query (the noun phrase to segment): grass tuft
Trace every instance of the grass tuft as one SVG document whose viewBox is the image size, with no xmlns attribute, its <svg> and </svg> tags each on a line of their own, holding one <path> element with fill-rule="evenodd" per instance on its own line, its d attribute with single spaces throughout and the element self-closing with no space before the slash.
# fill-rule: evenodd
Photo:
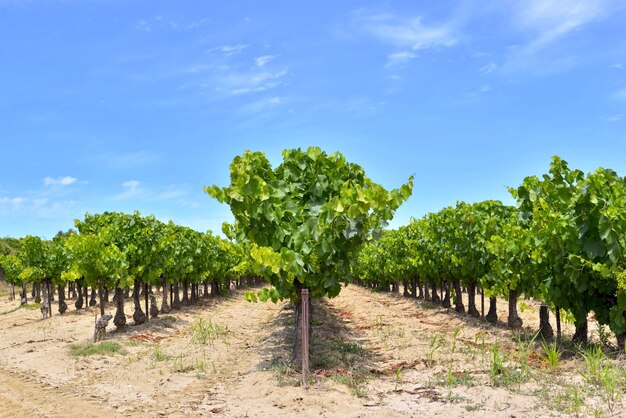
<svg viewBox="0 0 626 418">
<path fill-rule="evenodd" d="M 229 332 L 228 327 L 219 325 L 211 320 L 205 320 L 201 318 L 191 325 L 190 331 L 192 342 L 199 345 L 206 345 L 208 342 L 212 345 L 217 338 L 223 338 Z"/>
<path fill-rule="evenodd" d="M 125 350 L 117 343 L 109 341 L 105 341 L 98 343 L 93 343 L 73 344 L 69 346 L 70 356 L 75 357 L 79 357 L 95 355 L 105 355 L 122 354 L 126 354 L 126 350 Z"/>
</svg>

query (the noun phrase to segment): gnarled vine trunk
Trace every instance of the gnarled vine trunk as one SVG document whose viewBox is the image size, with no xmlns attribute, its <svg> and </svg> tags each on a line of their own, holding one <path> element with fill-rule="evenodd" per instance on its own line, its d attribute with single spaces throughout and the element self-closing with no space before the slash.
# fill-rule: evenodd
<svg viewBox="0 0 626 418">
<path fill-rule="evenodd" d="M 27 287 L 25 281 L 22 285 L 22 289 L 21 296 L 20 304 L 23 305 L 27 304 L 28 300 L 27 293 Z"/>
<path fill-rule="evenodd" d="M 150 297 L 150 314 L 151 318 L 157 318 L 159 314 L 159 311 L 156 298 L 155 296 L 151 294 Z"/>
<path fill-rule="evenodd" d="M 522 327 L 523 323 L 522 319 L 519 316 L 517 310 L 517 300 L 518 296 L 516 290 L 509 290 L 509 298 L 508 302 L 509 308 L 509 312 L 507 324 L 509 328 L 518 329 Z"/>
<path fill-rule="evenodd" d="M 455 307 L 455 311 L 459 313 L 464 313 L 465 309 L 462 298 L 462 293 L 461 289 L 460 280 L 456 278 L 453 282 L 454 291 L 455 293 L 454 297 Z"/>
<path fill-rule="evenodd" d="M 196 304 L 198 300 L 198 296 L 197 291 L 198 293 L 198 287 L 197 283 L 192 283 L 191 286 L 191 292 L 190 303 L 192 304 Z"/>
<path fill-rule="evenodd" d="M 445 297 L 443 298 L 442 305 L 447 308 L 450 308 L 451 304 L 451 297 L 450 286 L 448 282 L 444 282 L 443 285 L 445 292 Z"/>
<path fill-rule="evenodd" d="M 588 341 L 588 322 L 586 318 L 585 317 L 584 321 L 579 321 L 575 323 L 575 329 L 576 327 L 575 333 L 573 337 L 573 341 L 579 343 L 586 344 Z"/>
<path fill-rule="evenodd" d="M 94 338 L 94 342 L 98 342 L 105 339 L 106 332 L 106 328 L 110 319 L 112 315 L 108 314 L 107 315 L 103 315 L 96 321 L 95 325 Z"/>
<path fill-rule="evenodd" d="M 95 288 L 92 287 L 91 291 L 91 295 L 89 303 L 89 306 L 92 307 L 97 305 L 97 299 L 96 292 Z"/>
<path fill-rule="evenodd" d="M 35 303 L 41 303 L 41 286 L 39 282 L 33 285 L 34 291 L 35 292 L 34 299 Z"/>
<path fill-rule="evenodd" d="M 179 296 L 179 283 L 178 281 L 174 283 L 173 288 L 173 294 L 172 309 L 178 310 L 181 308 L 181 304 Z"/>
<path fill-rule="evenodd" d="M 467 289 L 468 299 L 468 315 L 475 317 L 480 317 L 480 314 L 476 307 L 476 283 L 472 280 L 468 285 Z"/>
<path fill-rule="evenodd" d="M 81 280 L 76 283 L 77 293 L 77 298 L 74 305 L 77 310 L 81 309 L 83 306 L 83 296 Z"/>
<path fill-rule="evenodd" d="M 182 285 L 183 289 L 182 305 L 183 304 L 185 306 L 189 306 L 190 304 L 188 292 L 189 288 L 189 285 L 187 281 L 183 281 Z"/>
<path fill-rule="evenodd" d="M 50 305 L 48 288 L 44 281 L 43 286 L 43 304 L 42 304 L 40 309 L 41 313 L 41 319 L 45 319 L 48 318 L 49 314 L 49 309 Z"/>
<path fill-rule="evenodd" d="M 133 318 L 135 325 L 143 324 L 146 320 L 146 316 L 141 307 L 140 295 L 141 281 L 135 278 L 133 288 L 133 295 L 134 309 Z"/>
<path fill-rule="evenodd" d="M 539 332 L 544 340 L 549 341 L 554 338 L 554 332 L 549 320 L 549 310 L 547 305 L 541 304 L 539 313 L 540 319 L 540 327 Z"/>
<path fill-rule="evenodd" d="M 119 329 L 123 329 L 126 324 L 126 317 L 124 311 L 124 290 L 116 286 L 115 293 L 116 307 L 116 311 L 114 319 L 114 325 Z"/>
<path fill-rule="evenodd" d="M 208 280 L 203 282 L 203 293 L 202 297 L 205 298 L 207 298 L 209 295 L 209 284 Z"/>
<path fill-rule="evenodd" d="M 169 290 L 170 285 L 169 284 L 164 277 L 163 279 L 162 277 L 162 281 L 163 285 L 162 288 L 163 296 L 162 300 L 161 313 L 162 313 L 166 314 L 170 312 L 170 307 L 168 303 L 168 299 L 170 291 Z"/>
<path fill-rule="evenodd" d="M 221 292 L 219 284 L 217 280 L 215 280 L 211 282 L 211 295 L 212 297 L 220 295 Z"/>
<path fill-rule="evenodd" d="M 438 294 L 437 293 L 437 286 L 436 284 L 432 284 L 431 289 L 431 298 L 432 302 L 437 303 L 441 302 L 441 300 Z"/>
<path fill-rule="evenodd" d="M 493 297 L 489 297 L 489 309 L 487 314 L 486 317 L 487 322 L 494 324 L 496 324 L 498 320 L 497 309 L 497 298 Z"/>
</svg>

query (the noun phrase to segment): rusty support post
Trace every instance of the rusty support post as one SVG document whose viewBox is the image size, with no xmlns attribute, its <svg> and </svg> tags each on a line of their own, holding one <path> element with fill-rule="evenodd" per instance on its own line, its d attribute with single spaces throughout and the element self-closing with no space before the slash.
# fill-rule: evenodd
<svg viewBox="0 0 626 418">
<path fill-rule="evenodd" d="M 309 371 L 309 289 L 301 289 L 301 320 L 302 362 L 302 372 L 303 386 L 307 387 Z"/>
</svg>

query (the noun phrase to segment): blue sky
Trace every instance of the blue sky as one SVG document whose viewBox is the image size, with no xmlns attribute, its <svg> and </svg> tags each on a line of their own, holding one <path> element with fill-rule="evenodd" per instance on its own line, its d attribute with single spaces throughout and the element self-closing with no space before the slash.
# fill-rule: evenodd
<svg viewBox="0 0 626 418">
<path fill-rule="evenodd" d="M 626 3 L 617 0 L 421 1 L 372 2 L 342 1 L 293 2 L 259 1 L 224 2 L 135 0 L 0 0 L 0 236 L 51 235 L 70 226 L 86 212 L 137 210 L 201 230 L 219 230 L 222 222 L 230 219 L 228 207 L 212 201 L 201 189 L 208 184 L 226 185 L 231 158 L 247 149 L 264 151 L 273 162 L 279 163 L 281 149 L 317 145 L 328 151 L 341 151 L 351 161 L 361 164 L 373 180 L 394 188 L 415 173 L 414 196 L 397 213 L 392 227 L 460 200 L 500 199 L 512 203 L 505 187 L 518 185 L 525 175 L 545 173 L 552 155 L 560 155 L 574 167 L 589 171 L 603 165 L 626 175 Z"/>
</svg>

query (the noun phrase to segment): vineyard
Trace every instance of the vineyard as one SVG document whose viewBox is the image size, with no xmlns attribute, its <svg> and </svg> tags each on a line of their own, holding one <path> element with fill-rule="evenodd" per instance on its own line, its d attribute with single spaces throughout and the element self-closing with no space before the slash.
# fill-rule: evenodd
<svg viewBox="0 0 626 418">
<path fill-rule="evenodd" d="M 232 161 L 228 187 L 208 186 L 204 192 L 230 207 L 236 222 L 222 226 L 224 238 L 137 213 L 87 214 L 49 241 L 35 236 L 0 241 L 0 331 L 0 381 L 4 415 L 67 416 L 195 416 L 204 415 L 251 416 L 305 415 L 310 416 L 488 416 L 623 416 L 626 387 L 626 178 L 607 168 L 583 174 L 555 156 L 546 175 L 527 177 L 509 191 L 518 204 L 510 207 L 498 201 L 460 202 L 395 229 L 386 228 L 394 213 L 413 194 L 413 178 L 391 191 L 369 179 L 362 168 L 339 155 L 313 148 L 284 151 L 282 164 L 274 168 L 262 152 L 247 152 Z M 303 310 L 303 290 L 312 297 Z M 310 326 L 303 337 L 299 324 L 304 321 Z"/>
</svg>

